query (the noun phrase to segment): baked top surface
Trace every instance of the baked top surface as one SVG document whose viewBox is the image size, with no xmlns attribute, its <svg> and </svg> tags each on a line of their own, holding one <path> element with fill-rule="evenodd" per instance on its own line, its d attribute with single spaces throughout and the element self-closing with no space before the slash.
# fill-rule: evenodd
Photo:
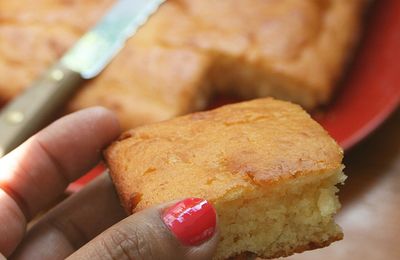
<svg viewBox="0 0 400 260">
<path fill-rule="evenodd" d="M 105 153 L 107 162 L 111 170 L 111 175 L 127 208 L 132 197 L 142 193 L 146 196 L 141 207 L 155 199 L 161 194 L 164 200 L 175 199 L 183 194 L 195 195 L 213 200 L 223 195 L 226 191 L 238 186 L 248 187 L 278 185 L 301 176 L 324 174 L 341 168 L 342 150 L 328 134 L 302 109 L 297 105 L 268 98 L 230 105 L 214 110 L 192 114 L 167 121 L 144 126 L 125 132 L 120 139 L 110 146 Z M 213 182 L 216 186 L 208 185 Z"/>
<path fill-rule="evenodd" d="M 263 77 L 271 78 L 279 84 L 289 86 L 290 95 L 284 95 L 288 100 L 307 92 L 304 105 L 310 107 L 326 101 L 338 76 L 357 31 L 358 17 L 362 0 L 325 0 L 303 1 L 290 0 L 276 1 L 250 0 L 217 1 L 169 0 L 127 44 L 118 56 L 99 78 L 88 83 L 70 104 L 69 109 L 74 110 L 91 105 L 102 104 L 116 111 L 127 128 L 150 121 L 157 121 L 205 107 L 199 97 L 213 92 L 214 79 L 209 74 L 216 69 L 221 92 L 231 88 L 239 92 L 251 85 L 257 85 L 259 74 Z M 12 98 L 31 82 L 73 44 L 112 5 L 113 0 L 88 1 L 70 0 L 39 0 L 35 1 L 22 0 L 18 1 L 1 1 L 0 9 L 0 95 L 3 102 Z M 222 70 L 233 70 L 237 65 L 240 72 L 258 75 L 248 77 L 238 86 L 232 86 L 236 77 Z M 263 92 L 251 93 L 249 97 L 262 96 Z"/>
</svg>

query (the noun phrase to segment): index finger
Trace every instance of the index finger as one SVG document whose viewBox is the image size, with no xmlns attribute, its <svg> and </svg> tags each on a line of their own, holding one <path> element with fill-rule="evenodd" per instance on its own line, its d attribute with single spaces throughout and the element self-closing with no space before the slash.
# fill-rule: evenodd
<svg viewBox="0 0 400 260">
<path fill-rule="evenodd" d="M 67 116 L 57 121 L 34 136 L 0 160 L 0 224 L 0 235 L 0 252 L 9 255 L 22 238 L 26 223 L 30 219 L 39 211 L 48 205 L 63 192 L 69 183 L 75 180 L 92 167 L 99 159 L 103 148 L 118 136 L 120 130 L 116 119 L 111 112 L 102 108 L 91 108 Z"/>
</svg>

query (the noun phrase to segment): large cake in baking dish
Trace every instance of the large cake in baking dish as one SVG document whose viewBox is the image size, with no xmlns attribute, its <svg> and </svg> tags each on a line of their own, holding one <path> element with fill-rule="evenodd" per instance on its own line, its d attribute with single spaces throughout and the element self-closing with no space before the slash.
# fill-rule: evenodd
<svg viewBox="0 0 400 260">
<path fill-rule="evenodd" d="M 211 97 L 217 93 L 236 95 L 243 99 L 270 96 L 295 102 L 308 109 L 327 102 L 348 58 L 359 32 L 361 13 L 365 0 L 309 0 L 305 1 L 291 0 L 168 0 L 139 32 L 133 37 L 106 70 L 97 78 L 87 83 L 68 105 L 68 112 L 93 105 L 102 105 L 115 111 L 125 129 L 150 122 L 158 121 L 205 108 Z M 0 1 L 0 103 L 5 103 L 17 95 L 78 40 L 81 35 L 99 20 L 115 0 L 20 0 L 15 1 Z"/>
</svg>

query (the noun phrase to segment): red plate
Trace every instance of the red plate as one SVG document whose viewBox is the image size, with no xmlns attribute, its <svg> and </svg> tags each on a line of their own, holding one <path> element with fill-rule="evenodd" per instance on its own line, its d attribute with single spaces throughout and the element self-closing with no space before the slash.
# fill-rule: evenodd
<svg viewBox="0 0 400 260">
<path fill-rule="evenodd" d="M 367 30 L 358 54 L 334 102 L 320 115 L 313 115 L 337 141 L 344 149 L 348 149 L 364 138 L 373 130 L 378 126 L 395 110 L 399 103 L 400 95 L 400 1 L 396 0 L 387 0 L 383 1 L 377 1 L 372 7 L 372 13 L 367 25 Z"/>
<path fill-rule="evenodd" d="M 314 113 L 313 117 L 318 121 L 343 148 L 347 150 L 364 138 L 382 123 L 398 106 L 400 98 L 400 0 L 386 0 L 384 1 L 375 1 L 371 9 L 371 15 L 368 20 L 364 37 L 355 59 L 333 102 L 321 112 Z M 105 169 L 103 165 L 99 165 L 86 175 L 69 186 L 69 191 L 76 191 L 100 173 Z"/>
</svg>

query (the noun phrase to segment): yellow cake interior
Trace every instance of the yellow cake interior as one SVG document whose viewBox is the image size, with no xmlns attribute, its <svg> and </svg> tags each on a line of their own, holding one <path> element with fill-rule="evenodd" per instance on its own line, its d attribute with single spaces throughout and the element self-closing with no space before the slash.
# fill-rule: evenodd
<svg viewBox="0 0 400 260">
<path fill-rule="evenodd" d="M 301 251 L 329 244 L 334 241 L 342 238 L 343 234 L 339 226 L 334 223 L 333 216 L 341 206 L 335 193 L 339 190 L 335 185 L 345 180 L 345 175 L 340 170 L 328 173 L 305 176 L 291 179 L 284 184 L 268 187 L 260 187 L 251 191 L 240 188 L 228 191 L 224 197 L 219 199 L 215 206 L 219 216 L 219 224 L 221 235 L 221 239 L 215 259 L 225 259 L 232 256 L 232 251 L 239 255 L 249 251 L 265 258 L 274 258 L 267 252 L 278 252 L 287 255 L 294 251 Z"/>
</svg>

